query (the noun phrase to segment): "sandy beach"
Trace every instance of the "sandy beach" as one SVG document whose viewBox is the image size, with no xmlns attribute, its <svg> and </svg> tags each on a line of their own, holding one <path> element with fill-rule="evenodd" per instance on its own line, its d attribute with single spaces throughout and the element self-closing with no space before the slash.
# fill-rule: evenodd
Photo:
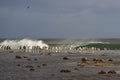
<svg viewBox="0 0 120 80">
<path fill-rule="evenodd" d="M 11 52 L 7 51 L 8 52 L 2 51 L 0 51 L 0 80 L 120 80 L 120 51 L 101 51 L 93 53 L 84 53 L 79 54 L 77 53 L 73 54 L 67 53 L 46 54 L 47 55 L 42 54 L 24 53 Z M 84 57 L 86 60 L 81 61 Z"/>
</svg>

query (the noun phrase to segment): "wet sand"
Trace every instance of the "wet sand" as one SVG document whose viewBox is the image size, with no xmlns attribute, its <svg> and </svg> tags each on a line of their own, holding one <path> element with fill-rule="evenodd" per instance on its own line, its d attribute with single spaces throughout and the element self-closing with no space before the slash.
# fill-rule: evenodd
<svg viewBox="0 0 120 80">
<path fill-rule="evenodd" d="M 110 51 L 104 52 L 106 51 L 101 51 L 93 53 L 84 53 L 78 54 L 60 53 L 44 55 L 43 54 L 23 53 L 6 52 L 1 51 L 0 54 L 0 80 L 120 80 L 120 51 Z M 83 57 L 87 57 L 88 60 L 86 62 L 82 62 L 82 58 L 85 58 Z M 105 74 L 100 74 L 98 73 L 102 70 L 106 72 Z M 110 71 L 113 70 L 117 73 L 114 73 L 108 74 L 109 70 Z M 94 61 L 94 59 L 102 59 L 102 61 Z"/>
</svg>

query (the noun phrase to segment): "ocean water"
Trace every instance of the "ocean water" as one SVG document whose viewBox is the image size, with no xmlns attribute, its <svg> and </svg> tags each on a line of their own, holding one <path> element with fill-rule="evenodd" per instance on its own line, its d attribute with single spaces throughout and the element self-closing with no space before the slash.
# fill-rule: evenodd
<svg viewBox="0 0 120 80">
<path fill-rule="evenodd" d="M 14 49 L 20 46 L 30 46 L 32 49 L 32 46 L 40 46 L 41 48 L 46 47 L 73 47 L 77 49 L 77 48 L 82 47 L 87 47 L 91 48 L 89 47 L 94 47 L 102 49 L 106 48 L 109 49 L 113 50 L 118 49 L 116 50 L 120 49 L 120 39 L 29 39 L 25 38 L 23 39 L 0 39 L 0 45 L 3 46 L 9 46 L 13 48 Z"/>
<path fill-rule="evenodd" d="M 76 49 L 80 47 L 88 47 L 89 48 L 93 47 L 100 48 L 102 50 L 106 48 L 107 49 L 113 50 L 117 50 L 120 49 L 120 39 L 52 39 L 50 40 L 43 40 L 50 46 L 62 46 L 71 47 L 75 47 Z"/>
</svg>

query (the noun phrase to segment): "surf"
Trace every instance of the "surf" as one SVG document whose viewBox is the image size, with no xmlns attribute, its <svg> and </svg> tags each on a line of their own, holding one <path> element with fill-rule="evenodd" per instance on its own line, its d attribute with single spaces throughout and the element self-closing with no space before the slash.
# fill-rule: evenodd
<svg viewBox="0 0 120 80">
<path fill-rule="evenodd" d="M 8 46 L 12 48 L 10 49 L 18 49 L 21 45 L 22 47 L 25 46 L 29 46 L 29 49 L 32 49 L 33 46 L 39 46 L 40 48 L 49 47 L 48 45 L 41 40 L 25 39 L 27 38 L 19 40 L 4 40 L 4 41 L 0 43 L 1 46 Z"/>
</svg>

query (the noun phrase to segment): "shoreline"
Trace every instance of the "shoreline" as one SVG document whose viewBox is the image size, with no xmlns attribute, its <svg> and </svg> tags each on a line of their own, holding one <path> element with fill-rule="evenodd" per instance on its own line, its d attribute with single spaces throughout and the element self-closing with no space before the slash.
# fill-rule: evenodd
<svg viewBox="0 0 120 80">
<path fill-rule="evenodd" d="M 87 80 L 94 80 L 92 79 L 99 80 L 119 80 L 120 78 L 120 55 L 118 54 L 120 51 L 117 51 L 117 53 L 114 49 L 113 51 L 101 51 L 93 53 L 83 53 L 79 54 L 77 53 L 73 54 L 67 53 L 56 53 L 49 55 L 43 55 L 32 53 L 20 53 L 12 52 L 14 53 L 4 52 L 0 51 L 0 67 L 1 65 L 0 72 L 0 80 L 21 80 L 82 80 L 80 79 Z M 104 60 L 106 62 L 98 62 L 96 63 L 92 60 L 95 59 L 95 58 Z M 86 56 L 89 61 L 85 62 L 87 63 L 82 63 L 82 58 L 85 58 Z M 98 73 L 102 70 L 105 71 L 105 74 L 100 74 Z M 117 73 L 113 73 L 109 74 L 109 73 L 111 70 L 116 72 Z M 112 61 L 113 62 L 108 61 L 110 58 Z"/>
</svg>

